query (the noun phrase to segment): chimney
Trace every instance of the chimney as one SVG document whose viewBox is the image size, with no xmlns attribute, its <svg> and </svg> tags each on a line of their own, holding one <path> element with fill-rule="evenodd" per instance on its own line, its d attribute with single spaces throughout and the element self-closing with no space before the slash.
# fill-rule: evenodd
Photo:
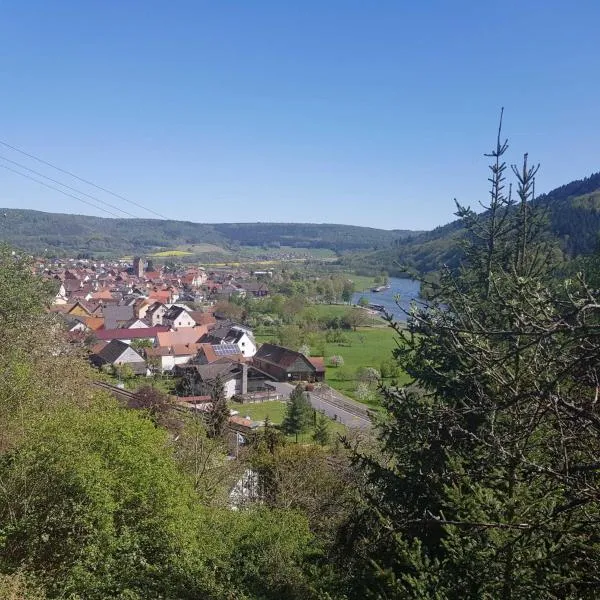
<svg viewBox="0 0 600 600">
<path fill-rule="evenodd" d="M 248 393 L 248 365 L 244 362 L 240 364 L 242 364 L 242 387 L 241 391 L 242 395 L 244 395 Z"/>
</svg>

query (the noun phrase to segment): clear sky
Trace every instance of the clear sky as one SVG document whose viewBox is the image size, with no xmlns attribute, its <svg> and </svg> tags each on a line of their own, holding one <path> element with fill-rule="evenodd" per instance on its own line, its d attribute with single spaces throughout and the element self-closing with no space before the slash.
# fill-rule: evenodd
<svg viewBox="0 0 600 600">
<path fill-rule="evenodd" d="M 500 106 L 505 105 L 505 130 L 511 142 L 510 161 L 517 161 L 525 150 L 542 165 L 536 190 L 544 191 L 600 170 L 600 48 L 598 44 L 600 1 L 485 1 L 245 0 L 235 1 L 9 0 L 0 3 L 0 139 L 171 217 L 201 222 L 262 221 L 334 222 L 389 228 L 427 229 L 451 220 L 454 197 L 471 206 L 487 194 L 485 152 L 491 149 Z M 0 168 L 0 206 L 104 215 L 98 211 Z M 0 146 L 0 154 L 95 195 L 100 193 Z M 134 206 L 121 205 L 137 216 L 153 216 Z"/>
</svg>

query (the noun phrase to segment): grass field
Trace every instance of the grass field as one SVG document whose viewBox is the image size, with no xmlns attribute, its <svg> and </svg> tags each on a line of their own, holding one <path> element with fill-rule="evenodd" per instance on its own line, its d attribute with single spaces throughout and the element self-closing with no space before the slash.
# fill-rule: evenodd
<svg viewBox="0 0 600 600">
<path fill-rule="evenodd" d="M 345 364 L 341 367 L 326 366 L 326 383 L 349 397 L 357 399 L 355 393 L 358 382 L 356 378 L 356 371 L 362 367 L 372 367 L 380 371 L 381 363 L 391 358 L 393 349 L 397 347 L 396 341 L 397 335 L 390 327 L 384 326 L 382 327 L 370 327 L 360 328 L 356 331 L 343 331 L 348 340 L 348 344 L 325 343 L 325 358 L 327 359 L 333 355 L 339 355 L 343 357 Z M 263 343 L 273 339 L 274 335 L 264 332 L 255 334 L 256 342 Z M 401 372 L 395 379 L 400 384 L 408 383 L 409 378 L 405 373 Z M 378 402 L 367 402 L 369 406 L 376 407 Z M 345 308 L 340 306 L 329 306 L 325 308 Z M 386 383 L 392 383 L 389 379 Z"/>
<path fill-rule="evenodd" d="M 355 291 L 360 292 L 372 288 L 374 285 L 374 276 L 366 276 L 358 275 L 351 273 L 344 273 L 343 275 L 349 279 L 354 282 L 355 287 Z"/>
<path fill-rule="evenodd" d="M 176 248 L 177 251 L 184 251 L 187 255 L 196 254 L 214 253 L 223 254 L 230 254 L 231 252 L 227 249 L 221 246 L 215 244 L 207 243 L 200 243 L 198 244 L 181 245 Z"/>
<path fill-rule="evenodd" d="M 342 317 L 352 311 L 355 308 L 349 305 L 338 304 L 340 305 L 320 304 L 314 304 L 307 307 L 305 310 L 315 311 L 319 318 L 325 317 L 326 318 Z M 384 321 L 379 315 L 371 315 L 369 326 L 386 326 Z"/>
<path fill-rule="evenodd" d="M 265 401 L 267 402 L 251 403 L 242 405 L 234 402 L 230 404 L 230 408 L 239 411 L 240 416 L 247 416 L 256 421 L 263 421 L 268 417 L 272 424 L 277 426 L 281 424 L 284 418 L 286 409 L 286 403 L 281 401 Z M 343 424 L 330 420 L 330 432 L 333 434 L 338 433 L 342 435 L 348 431 Z M 312 443 L 312 429 L 298 436 L 298 441 L 304 443 Z M 295 436 L 287 436 L 289 440 L 295 440 Z"/>
<path fill-rule="evenodd" d="M 244 257 L 253 257 L 267 255 L 271 255 L 275 257 L 287 255 L 290 256 L 296 256 L 300 258 L 308 257 L 318 259 L 326 259 L 337 258 L 336 253 L 332 250 L 325 248 L 308 248 L 288 246 L 282 246 L 275 248 L 270 248 L 266 249 L 259 246 L 242 246 L 239 253 Z"/>
<path fill-rule="evenodd" d="M 357 399 L 355 393 L 358 382 L 356 378 L 356 371 L 362 367 L 372 367 L 380 371 L 382 362 L 391 358 L 393 349 L 397 347 L 395 331 L 388 327 L 366 328 L 360 329 L 356 332 L 346 332 L 351 345 L 344 345 L 327 343 L 325 349 L 326 358 L 336 354 L 343 357 L 345 364 L 341 367 L 326 366 L 326 380 L 329 385 L 348 396 Z M 405 373 L 401 372 L 395 379 L 400 384 L 406 383 L 410 380 Z M 371 406 L 377 406 L 377 402 L 366 402 Z"/>
</svg>

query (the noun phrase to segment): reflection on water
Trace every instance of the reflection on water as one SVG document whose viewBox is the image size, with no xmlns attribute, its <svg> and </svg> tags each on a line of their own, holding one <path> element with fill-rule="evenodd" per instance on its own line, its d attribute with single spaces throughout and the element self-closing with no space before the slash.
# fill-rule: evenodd
<svg viewBox="0 0 600 600">
<path fill-rule="evenodd" d="M 363 292 L 356 292 L 353 296 L 353 303 L 357 303 L 361 296 L 367 297 L 369 303 L 381 305 L 398 320 L 402 321 L 406 320 L 406 316 L 401 309 L 408 310 L 411 302 L 419 297 L 420 286 L 420 282 L 410 279 L 392 278 L 389 279 L 389 288 L 376 293 L 370 290 Z M 400 307 L 396 302 L 396 295 L 400 295 Z"/>
</svg>

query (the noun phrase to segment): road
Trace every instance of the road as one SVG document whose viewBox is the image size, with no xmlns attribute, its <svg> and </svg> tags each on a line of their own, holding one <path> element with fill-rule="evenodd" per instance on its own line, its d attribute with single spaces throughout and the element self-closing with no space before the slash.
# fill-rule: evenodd
<svg viewBox="0 0 600 600">
<path fill-rule="evenodd" d="M 324 412 L 329 417 L 340 422 L 348 427 L 364 429 L 371 426 L 371 421 L 367 418 L 354 413 L 353 408 L 354 404 L 358 410 L 364 411 L 364 407 L 358 403 L 347 400 L 348 406 L 348 411 L 342 406 L 340 401 L 317 392 L 309 392 L 308 394 L 311 404 L 315 410 Z M 272 385 L 281 393 L 287 397 L 295 387 L 294 385 L 282 382 L 273 382 Z"/>
</svg>

